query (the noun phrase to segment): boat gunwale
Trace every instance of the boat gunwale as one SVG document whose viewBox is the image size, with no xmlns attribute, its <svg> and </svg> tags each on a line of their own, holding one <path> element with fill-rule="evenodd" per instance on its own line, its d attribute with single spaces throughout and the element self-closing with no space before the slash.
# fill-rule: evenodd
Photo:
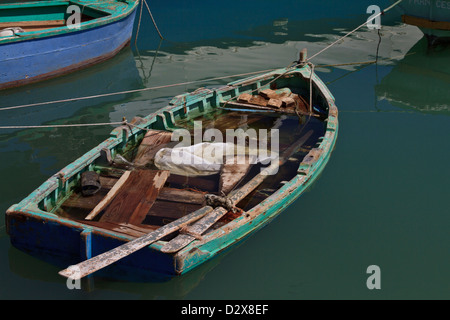
<svg viewBox="0 0 450 320">
<path fill-rule="evenodd" d="M 87 21 L 80 23 L 80 28 L 69 29 L 67 25 L 58 27 L 50 28 L 44 30 L 30 31 L 23 32 L 14 37 L 0 37 L 0 45 L 32 40 L 43 40 L 50 37 L 62 36 L 86 31 L 122 20 L 130 15 L 135 10 L 139 3 L 139 0 L 133 0 L 133 3 L 123 2 L 126 6 L 122 12 L 112 14 L 109 12 L 101 11 L 108 14 L 106 16 Z M 62 0 L 61 2 L 67 3 L 76 2 L 72 0 Z M 40 2 L 31 2 L 36 4 L 40 4 Z M 89 7 L 89 4 L 84 4 L 84 6 Z M 98 9 L 94 9 L 92 10 L 102 11 Z M 47 1 L 42 2 L 47 4 Z M 52 3 L 52 1 L 48 1 L 48 2 Z"/>
</svg>

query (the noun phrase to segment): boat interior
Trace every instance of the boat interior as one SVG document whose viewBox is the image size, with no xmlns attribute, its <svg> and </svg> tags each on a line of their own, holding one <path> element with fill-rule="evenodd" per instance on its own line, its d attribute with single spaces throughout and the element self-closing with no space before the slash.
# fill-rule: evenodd
<svg viewBox="0 0 450 320">
<path fill-rule="evenodd" d="M 138 237 L 180 218 L 205 206 L 205 195 L 227 196 L 248 182 L 271 163 L 251 161 L 248 152 L 240 162 L 237 155 L 230 160 L 224 158 L 218 170 L 205 174 L 193 174 L 180 163 L 176 169 L 164 167 L 160 160 L 163 150 L 176 150 L 181 138 L 173 138 L 177 128 L 189 133 L 190 143 L 195 146 L 197 125 L 201 121 L 201 130 L 204 140 L 207 130 L 213 128 L 225 136 L 230 129 L 257 133 L 256 137 L 249 135 L 244 139 L 247 147 L 257 140 L 258 151 L 264 142 L 269 154 L 273 148 L 271 131 L 277 129 L 277 150 L 281 164 L 276 174 L 267 177 L 262 183 L 235 206 L 236 210 L 231 210 L 209 229 L 214 230 L 228 223 L 265 199 L 298 174 L 298 168 L 305 156 L 320 143 L 325 131 L 325 117 L 317 111 L 307 113 L 309 106 L 305 105 L 305 110 L 296 112 L 289 109 L 290 100 L 280 107 L 266 107 L 271 99 L 259 92 L 257 101 L 245 102 L 249 95 L 241 95 L 233 102 L 221 103 L 220 108 L 212 108 L 210 112 L 191 113 L 188 117 L 178 117 L 170 130 L 148 128 L 143 138 L 136 146 L 113 156 L 106 153 L 94 163 L 90 170 L 84 172 L 77 183 L 73 184 L 66 196 L 57 201 L 50 211 L 59 216 L 89 225 L 134 237 Z M 272 93 L 292 96 L 295 88 L 285 88 L 266 91 L 265 95 Z M 315 109 L 326 106 L 326 100 L 318 95 Z M 179 233 L 175 232 L 162 240 L 170 240 Z M 260 134 L 260 129 L 267 129 L 268 134 L 264 136 Z M 292 148 L 299 139 L 303 139 L 302 144 Z M 237 144 L 237 135 L 231 143 Z M 44 202 L 42 209 L 47 209 Z"/>
<path fill-rule="evenodd" d="M 65 26 L 68 19 L 74 11 L 68 10 L 69 6 L 77 4 L 81 11 L 81 23 L 108 16 L 112 13 L 107 7 L 98 5 L 91 3 L 88 5 L 74 1 L 37 1 L 17 4 L 8 4 L 0 5 L 0 32 L 5 29 L 14 28 L 14 33 L 26 32 L 41 31 Z"/>
</svg>

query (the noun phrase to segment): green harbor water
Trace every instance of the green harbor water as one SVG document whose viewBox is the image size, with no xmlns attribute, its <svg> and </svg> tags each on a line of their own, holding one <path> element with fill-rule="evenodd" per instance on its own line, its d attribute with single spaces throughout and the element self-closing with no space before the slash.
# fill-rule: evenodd
<svg viewBox="0 0 450 320">
<path fill-rule="evenodd" d="M 399 11 L 392 10 L 382 18 L 381 43 L 377 31 L 363 28 L 314 59 L 316 71 L 335 96 L 339 112 L 339 135 L 335 149 L 325 170 L 308 191 L 271 223 L 232 249 L 185 275 L 163 283 L 132 283 L 95 279 L 93 290 L 68 290 L 58 268 L 28 255 L 11 246 L 4 222 L 5 211 L 12 205 L 19 202 L 49 177 L 105 139 L 114 127 L 108 126 L 37 129 L 0 129 L 0 256 L 0 299 L 287 299 L 450 299 L 450 206 L 448 201 L 450 174 L 448 163 L 450 156 L 450 45 L 429 49 L 426 40 L 418 28 L 401 24 Z M 202 87 L 217 87 L 240 78 L 233 75 L 286 66 L 297 59 L 301 49 L 307 48 L 310 56 L 367 20 L 366 8 L 373 3 L 385 9 L 390 1 L 287 1 L 228 1 L 225 6 L 220 1 L 148 1 L 160 31 L 166 39 L 161 41 L 145 9 L 137 41 L 109 61 L 63 77 L 19 88 L 0 91 L 0 108 L 71 98 L 190 82 L 186 85 L 92 99 L 0 111 L 0 126 L 69 124 L 111 122 L 147 115 L 165 106 L 173 96 Z M 366 269 L 373 264 L 380 267 L 381 289 L 368 290 L 366 282 L 370 275 Z M 344 65 L 349 63 L 373 61 L 379 44 L 378 64 Z M 211 81 L 206 80 L 225 76 L 231 78 Z"/>
</svg>

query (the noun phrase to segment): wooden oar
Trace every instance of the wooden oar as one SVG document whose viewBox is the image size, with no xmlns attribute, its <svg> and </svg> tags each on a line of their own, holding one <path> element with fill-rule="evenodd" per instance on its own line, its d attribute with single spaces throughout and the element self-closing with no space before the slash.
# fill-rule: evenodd
<svg viewBox="0 0 450 320">
<path fill-rule="evenodd" d="M 125 171 L 124 173 L 114 186 L 113 186 L 105 197 L 97 205 L 89 214 L 85 219 L 87 220 L 91 220 L 95 218 L 98 214 L 98 213 L 102 211 L 118 193 L 125 183 L 129 177 L 131 172 L 132 171 Z"/>
<path fill-rule="evenodd" d="M 174 253 L 185 247 L 198 238 L 216 222 L 228 212 L 228 210 L 222 207 L 218 207 L 194 224 L 186 228 L 182 234 L 180 234 L 162 247 L 161 251 L 165 253 Z M 313 133 L 312 129 L 303 136 L 288 148 L 283 153 L 279 160 L 279 163 L 275 163 L 263 170 L 246 184 L 240 188 L 232 192 L 229 197 L 233 206 L 238 203 L 259 186 L 267 177 L 278 170 L 278 165 L 284 164 L 290 156 L 291 157 L 309 138 Z"/>
<path fill-rule="evenodd" d="M 214 209 L 208 205 L 202 208 L 151 232 L 146 235 L 126 243 L 118 247 L 73 266 L 59 272 L 59 274 L 73 280 L 77 280 L 95 272 L 151 244 L 189 224 L 201 218 L 211 212 Z"/>
</svg>

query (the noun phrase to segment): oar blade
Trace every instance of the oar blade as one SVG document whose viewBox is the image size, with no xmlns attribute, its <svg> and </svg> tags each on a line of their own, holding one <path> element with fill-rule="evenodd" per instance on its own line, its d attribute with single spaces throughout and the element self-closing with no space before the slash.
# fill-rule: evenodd
<svg viewBox="0 0 450 320">
<path fill-rule="evenodd" d="M 126 243 L 120 246 L 87 260 L 86 260 L 59 272 L 62 276 L 76 280 L 80 279 L 118 261 L 119 260 L 151 244 L 201 218 L 214 210 L 211 206 L 206 206 L 164 226 L 141 237 Z"/>
<path fill-rule="evenodd" d="M 218 207 L 204 217 L 188 228 L 184 233 L 180 234 L 176 237 L 170 241 L 161 248 L 161 252 L 168 253 L 174 253 L 182 249 L 188 245 L 199 237 L 216 222 L 228 212 L 228 210 L 221 207 Z"/>
</svg>

